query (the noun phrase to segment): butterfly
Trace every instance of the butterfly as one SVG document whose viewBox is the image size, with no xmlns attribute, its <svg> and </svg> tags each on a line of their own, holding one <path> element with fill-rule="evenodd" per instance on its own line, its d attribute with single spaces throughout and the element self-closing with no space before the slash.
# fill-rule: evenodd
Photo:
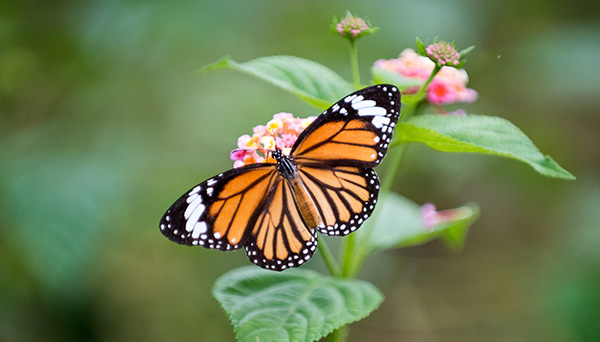
<svg viewBox="0 0 600 342">
<path fill-rule="evenodd" d="M 358 229 L 374 210 L 379 192 L 379 179 L 373 168 L 381 162 L 387 151 L 400 114 L 401 100 L 400 92 L 395 86 L 383 84 L 368 87 L 348 95 L 323 112 L 299 135 L 288 156 L 278 149 L 270 152 L 273 162 L 250 164 L 221 173 L 194 187 L 182 196 L 166 211 L 159 224 L 161 233 L 175 243 L 229 251 L 244 247 L 250 261 L 263 268 L 277 271 L 300 266 L 311 258 L 317 247 L 317 233 L 333 236 L 345 236 Z"/>
</svg>

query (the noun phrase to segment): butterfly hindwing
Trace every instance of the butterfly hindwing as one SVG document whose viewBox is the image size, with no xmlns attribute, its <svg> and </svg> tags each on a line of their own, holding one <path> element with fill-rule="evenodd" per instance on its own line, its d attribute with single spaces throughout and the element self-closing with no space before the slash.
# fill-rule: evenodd
<svg viewBox="0 0 600 342">
<path fill-rule="evenodd" d="M 180 244 L 191 245 L 200 245 L 211 249 L 232 250 L 240 248 L 246 241 L 248 234 L 248 228 L 262 210 L 265 200 L 265 194 L 269 191 L 278 176 L 275 164 L 253 164 L 228 171 L 212 178 L 196 186 L 179 198 L 164 215 L 160 222 L 161 232 L 169 239 Z"/>
<path fill-rule="evenodd" d="M 332 167 L 324 167 L 304 166 L 299 169 L 299 175 L 317 206 L 320 215 L 324 223 L 316 227 L 322 234 L 338 236 L 345 236 L 356 230 L 372 213 L 376 204 L 379 190 L 379 178 L 373 169 L 342 166 Z"/>
<path fill-rule="evenodd" d="M 267 197 L 264 209 L 257 219 L 246 245 L 246 252 L 250 261 L 264 268 L 281 271 L 287 268 L 299 266 L 310 259 L 316 250 L 317 244 L 316 230 L 307 227 L 301 216 L 300 209 L 295 201 L 293 192 L 286 179 L 281 178 L 273 188 Z"/>
<path fill-rule="evenodd" d="M 341 165 L 361 167 L 374 167 L 379 164 L 385 155 L 392 137 L 393 130 L 399 118 L 401 103 L 399 90 L 391 85 L 377 85 L 360 90 L 347 96 L 322 113 L 317 119 L 302 132 L 292 150 L 291 154 L 298 163 L 310 163 L 330 165 Z"/>
</svg>

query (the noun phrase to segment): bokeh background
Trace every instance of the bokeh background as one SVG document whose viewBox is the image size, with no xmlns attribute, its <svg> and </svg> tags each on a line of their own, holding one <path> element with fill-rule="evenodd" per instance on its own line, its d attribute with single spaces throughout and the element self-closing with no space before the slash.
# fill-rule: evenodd
<svg viewBox="0 0 600 342">
<path fill-rule="evenodd" d="M 368 69 L 377 58 L 395 58 L 402 49 L 414 46 L 415 38 L 455 40 L 459 47 L 477 46 L 468 57 L 469 86 L 479 91 L 480 101 L 463 107 L 470 112 L 500 116 L 514 122 L 546 153 L 579 178 L 573 182 L 545 178 L 515 161 L 472 155 L 443 154 L 421 146 L 412 146 L 396 183 L 397 191 L 419 203 L 435 202 L 441 210 L 476 200 L 483 210 L 480 219 L 472 228 L 464 252 L 453 255 L 437 241 L 421 247 L 385 252 L 372 257 L 360 277 L 374 282 L 387 296 L 378 311 L 351 327 L 350 341 L 591 341 L 600 339 L 600 115 L 600 3 L 553 0 L 348 1 L 118 1 L 0 1 L 0 9 L 0 341 L 226 341 L 234 339 L 229 321 L 209 292 L 214 281 L 226 271 L 248 263 L 243 252 L 225 253 L 175 245 L 159 234 L 158 221 L 169 205 L 189 187 L 233 165 L 228 157 L 238 138 L 282 110 L 305 116 L 319 113 L 293 96 L 249 76 L 230 71 L 194 73 L 195 69 L 229 55 L 239 62 L 266 55 L 289 54 L 318 61 L 350 79 L 347 45 L 328 31 L 332 15 L 343 16 L 347 9 L 368 18 L 380 31 L 358 43 L 363 80 L 368 80 Z M 320 270 L 324 269 L 318 255 L 306 266 Z"/>
</svg>

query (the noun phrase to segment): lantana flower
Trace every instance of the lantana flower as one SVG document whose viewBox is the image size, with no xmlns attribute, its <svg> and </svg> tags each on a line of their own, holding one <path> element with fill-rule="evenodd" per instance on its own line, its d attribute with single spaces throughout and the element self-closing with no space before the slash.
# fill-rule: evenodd
<svg viewBox="0 0 600 342">
<path fill-rule="evenodd" d="M 426 89 L 426 98 L 431 104 L 444 105 L 459 102 L 469 103 L 477 100 L 478 94 L 475 90 L 467 88 L 468 76 L 465 70 L 447 66 L 443 66 Z M 409 48 L 402 51 L 397 59 L 384 59 L 378 60 L 373 64 L 377 68 L 398 73 L 407 78 L 417 79 L 423 83 L 428 79 L 434 69 L 436 64 L 429 58 L 420 55 L 413 50 Z M 420 87 L 411 87 L 404 91 L 404 93 L 413 94 L 417 92 Z M 446 57 L 444 54 L 444 59 L 440 58 L 440 61 L 446 62 Z M 453 60 L 449 57 L 448 61 L 453 64 Z"/>
<path fill-rule="evenodd" d="M 334 17 L 333 22 L 331 26 L 332 31 L 338 34 L 351 40 L 354 40 L 375 32 L 377 29 L 376 27 L 372 27 L 366 20 L 350 13 L 351 12 L 347 12 L 346 16 L 340 20 Z"/>
<path fill-rule="evenodd" d="M 294 118 L 293 114 L 287 113 L 278 113 L 265 125 L 260 125 L 253 128 L 253 135 L 243 135 L 238 138 L 238 149 L 234 150 L 230 156 L 234 163 L 234 168 L 254 163 L 269 162 L 274 162 L 270 157 L 269 152 L 278 149 L 282 150 L 285 155 L 289 154 L 300 133 L 313 122 L 316 117 L 312 116 L 307 118 Z"/>
</svg>

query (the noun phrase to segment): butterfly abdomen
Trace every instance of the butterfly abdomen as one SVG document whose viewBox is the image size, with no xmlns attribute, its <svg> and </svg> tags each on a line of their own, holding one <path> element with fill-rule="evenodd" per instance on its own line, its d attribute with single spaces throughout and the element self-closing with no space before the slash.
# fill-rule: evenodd
<svg viewBox="0 0 600 342">
<path fill-rule="evenodd" d="M 297 166 L 293 159 L 284 155 L 281 150 L 277 150 L 272 153 L 273 158 L 278 162 L 278 171 L 292 191 L 294 199 L 302 215 L 303 220 L 309 229 L 313 229 L 323 225 L 323 221 L 317 209 L 317 202 L 316 204 L 297 173 Z"/>
</svg>

